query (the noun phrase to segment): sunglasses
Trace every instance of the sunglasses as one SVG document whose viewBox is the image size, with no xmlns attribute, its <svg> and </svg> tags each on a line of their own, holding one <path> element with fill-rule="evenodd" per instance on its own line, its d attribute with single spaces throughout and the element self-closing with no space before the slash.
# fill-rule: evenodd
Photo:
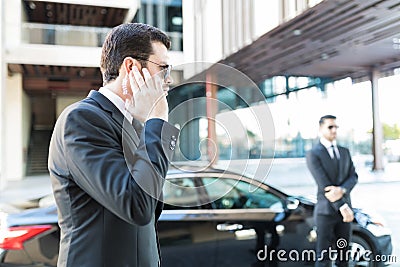
<svg viewBox="0 0 400 267">
<path fill-rule="evenodd" d="M 330 131 L 331 130 L 334 128 L 336 128 L 336 129 L 340 127 L 336 125 L 331 125 L 327 127 Z"/>
<path fill-rule="evenodd" d="M 163 65 L 150 60 L 139 57 L 133 57 L 139 60 L 146 61 L 154 64 L 162 68 L 163 74 L 163 78 L 165 82 L 169 76 L 170 78 L 172 67 L 172 65 L 167 65 L 169 64 Z"/>
</svg>

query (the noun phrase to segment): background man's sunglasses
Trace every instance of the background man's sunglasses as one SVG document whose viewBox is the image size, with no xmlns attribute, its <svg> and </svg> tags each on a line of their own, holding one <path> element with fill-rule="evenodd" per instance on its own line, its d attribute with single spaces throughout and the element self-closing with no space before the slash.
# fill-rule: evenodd
<svg viewBox="0 0 400 267">
<path fill-rule="evenodd" d="M 334 128 L 336 128 L 336 129 L 340 127 L 336 125 L 329 125 L 331 126 L 326 127 L 330 130 Z"/>
</svg>

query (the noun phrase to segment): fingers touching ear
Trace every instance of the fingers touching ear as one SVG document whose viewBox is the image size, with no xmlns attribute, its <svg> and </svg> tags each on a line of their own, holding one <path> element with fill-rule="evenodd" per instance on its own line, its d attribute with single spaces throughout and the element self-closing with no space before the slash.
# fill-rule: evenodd
<svg viewBox="0 0 400 267">
<path fill-rule="evenodd" d="M 141 69 L 141 65 L 139 61 L 131 57 L 126 57 L 123 62 L 123 66 L 122 66 L 127 74 L 129 74 L 132 70 L 133 66 L 136 66 L 139 70 Z"/>
</svg>

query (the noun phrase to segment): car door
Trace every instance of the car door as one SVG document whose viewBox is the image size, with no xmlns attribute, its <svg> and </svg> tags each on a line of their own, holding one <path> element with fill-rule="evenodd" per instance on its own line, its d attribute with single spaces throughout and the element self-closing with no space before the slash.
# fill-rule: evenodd
<svg viewBox="0 0 400 267">
<path fill-rule="evenodd" d="M 195 177 L 182 177 L 178 176 L 167 180 L 164 187 L 164 210 L 158 222 L 158 231 L 161 248 L 162 262 L 162 267 L 178 267 L 180 266 L 185 267 L 189 266 L 194 267 L 215 266 L 216 256 L 216 239 L 215 222 L 211 221 L 207 208 L 211 206 L 200 202 L 200 200 L 205 198 L 199 194 L 198 184 Z"/>
<path fill-rule="evenodd" d="M 268 191 L 264 184 L 252 184 L 252 180 L 240 176 L 230 175 L 216 177 L 203 177 L 202 182 L 210 198 L 214 200 L 210 212 L 212 219 L 216 222 L 217 242 L 217 266 L 235 266 L 239 267 L 250 266 L 261 262 L 257 258 L 257 252 L 263 248 L 265 244 L 269 244 L 272 248 L 277 246 L 279 242 L 279 237 L 276 231 L 276 222 L 285 216 L 282 199 Z"/>
</svg>

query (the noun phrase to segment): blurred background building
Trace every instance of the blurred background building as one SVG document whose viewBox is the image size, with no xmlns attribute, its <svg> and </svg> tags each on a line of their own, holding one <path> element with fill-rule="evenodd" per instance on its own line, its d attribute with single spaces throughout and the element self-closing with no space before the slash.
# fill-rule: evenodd
<svg viewBox="0 0 400 267">
<path fill-rule="evenodd" d="M 377 169 L 383 168 L 386 161 L 400 161 L 400 112 L 396 102 L 399 97 L 400 68 L 400 2 L 392 0 L 324 0 L 125 0 L 1 0 L 1 28 L 0 141 L 0 189 L 9 180 L 21 179 L 25 176 L 46 173 L 49 138 L 57 117 L 66 106 L 85 97 L 90 89 L 99 89 L 102 83 L 99 67 L 101 45 L 107 33 L 112 27 L 125 22 L 142 22 L 156 26 L 168 33 L 172 40 L 171 63 L 174 67 L 172 74 L 177 88 L 170 93 L 170 110 L 189 99 L 207 99 L 207 90 L 224 105 L 215 105 L 214 117 L 229 120 L 229 113 L 239 117 L 246 130 L 235 138 L 250 140 L 245 145 L 232 148 L 224 130 L 201 117 L 184 124 L 197 109 L 207 110 L 207 100 L 201 100 L 199 105 L 186 109 L 185 114 L 171 119 L 183 129 L 180 141 L 182 155 L 177 155 L 177 159 L 207 159 L 208 145 L 202 146 L 204 139 L 216 142 L 219 159 L 235 159 L 269 157 L 303 157 L 318 135 L 318 118 L 328 113 L 338 116 L 340 143 L 349 146 L 354 156 L 365 155 L 366 163 Z M 221 63 L 239 70 L 250 78 L 259 88 L 264 101 L 249 95 L 245 106 L 238 96 L 246 95 L 246 88 L 228 88 L 219 85 L 208 89 L 204 84 L 184 84 L 188 79 L 212 72 L 212 63 Z M 249 106 L 268 105 L 274 123 L 274 154 L 269 147 L 260 145 L 265 141 L 252 121 L 246 120 Z M 195 62 L 207 62 L 211 64 L 191 64 Z"/>
</svg>

